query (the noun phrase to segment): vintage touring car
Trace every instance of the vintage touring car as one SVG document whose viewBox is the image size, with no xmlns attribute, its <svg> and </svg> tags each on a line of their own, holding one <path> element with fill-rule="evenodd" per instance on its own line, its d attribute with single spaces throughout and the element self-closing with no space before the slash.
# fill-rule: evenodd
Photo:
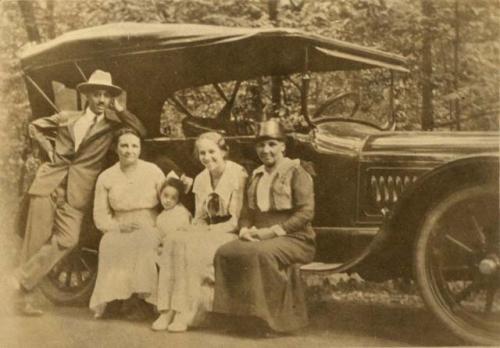
<svg viewBox="0 0 500 348">
<path fill-rule="evenodd" d="M 62 108 L 83 109 L 84 101 L 74 88 L 98 68 L 112 73 L 115 83 L 125 88 L 128 108 L 144 122 L 149 132 L 144 148 L 144 157 L 157 163 L 166 171 L 175 168 L 193 177 L 201 168 L 192 155 L 194 137 L 204 131 L 216 130 L 225 134 L 232 147 L 232 156 L 251 170 L 257 163 L 252 144 L 253 124 L 270 113 L 292 119 L 287 154 L 308 163 L 315 172 L 316 212 L 314 226 L 317 233 L 317 263 L 303 266 L 304 272 L 358 272 L 364 279 L 378 281 L 400 277 L 412 279 L 417 283 L 424 302 L 443 324 L 464 340 L 481 344 L 500 343 L 500 296 L 496 296 L 500 283 L 499 182 L 499 134 L 492 132 L 407 132 L 395 130 L 396 77 L 407 72 L 405 59 L 396 55 L 291 29 L 233 28 L 201 25 L 118 23 L 69 32 L 51 41 L 23 50 L 20 55 L 33 117 L 47 116 Z M 54 269 L 42 285 L 45 294 L 56 303 L 72 303 L 87 299 L 95 279 L 99 235 L 89 218 L 78 248 Z M 374 108 L 374 100 L 386 104 Z"/>
</svg>

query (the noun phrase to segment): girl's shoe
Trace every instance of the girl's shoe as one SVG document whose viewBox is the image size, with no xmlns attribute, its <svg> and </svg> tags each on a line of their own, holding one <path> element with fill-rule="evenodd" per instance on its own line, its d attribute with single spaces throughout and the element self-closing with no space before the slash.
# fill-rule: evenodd
<svg viewBox="0 0 500 348">
<path fill-rule="evenodd" d="M 168 327 L 173 317 L 173 311 L 169 311 L 167 312 L 162 312 L 160 315 L 152 325 L 152 330 L 157 331 L 162 331 L 167 330 Z"/>
<path fill-rule="evenodd" d="M 168 326 L 168 330 L 169 332 L 178 333 L 187 331 L 188 327 L 187 325 L 187 321 L 183 313 L 176 313 L 173 322 L 169 325 Z"/>
</svg>

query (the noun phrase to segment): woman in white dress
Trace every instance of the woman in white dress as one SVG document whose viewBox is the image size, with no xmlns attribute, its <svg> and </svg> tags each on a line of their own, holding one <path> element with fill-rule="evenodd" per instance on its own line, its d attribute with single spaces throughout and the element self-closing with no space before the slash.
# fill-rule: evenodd
<svg viewBox="0 0 500 348">
<path fill-rule="evenodd" d="M 212 309 L 214 276 L 213 259 L 218 247 L 237 238 L 236 232 L 243 202 L 247 174 L 244 168 L 226 158 L 229 149 L 221 135 L 213 131 L 200 135 L 195 144 L 196 155 L 205 168 L 194 180 L 193 189 L 195 196 L 195 215 L 191 226 L 168 235 L 164 241 L 163 252 L 159 262 L 160 268 L 157 307 L 161 314 L 153 324 L 153 330 L 168 330 L 172 332 L 182 332 L 187 330 L 188 326 L 193 326 L 203 313 Z"/>
<path fill-rule="evenodd" d="M 107 304 L 114 300 L 125 300 L 135 294 L 152 304 L 156 303 L 156 291 L 158 278 L 156 264 L 157 259 L 156 250 L 159 240 L 155 225 L 157 213 L 158 200 L 157 189 L 164 179 L 164 174 L 155 164 L 139 159 L 141 148 L 141 140 L 138 134 L 132 129 L 124 128 L 119 131 L 116 137 L 116 149 L 119 159 L 117 163 L 99 175 L 96 185 L 94 205 L 94 220 L 98 229 L 104 234 L 100 242 L 98 271 L 96 283 L 90 302 L 90 307 L 96 318 L 102 317 Z"/>
</svg>

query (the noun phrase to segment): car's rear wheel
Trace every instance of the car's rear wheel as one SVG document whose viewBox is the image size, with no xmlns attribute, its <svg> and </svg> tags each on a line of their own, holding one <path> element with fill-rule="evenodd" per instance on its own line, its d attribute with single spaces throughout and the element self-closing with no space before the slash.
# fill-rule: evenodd
<svg viewBox="0 0 500 348">
<path fill-rule="evenodd" d="M 83 245 L 79 245 L 70 254 L 60 261 L 42 281 L 40 287 L 45 296 L 55 304 L 66 305 L 87 305 L 93 289 L 97 274 L 97 259 L 98 253 L 97 248 Z"/>
<path fill-rule="evenodd" d="M 483 345 L 496 345 L 500 343 L 500 260 L 499 201 L 498 185 L 477 185 L 459 189 L 447 195 L 431 209 L 425 216 L 417 238 L 414 256 L 414 266 L 415 276 L 423 299 L 428 307 L 444 325 L 465 341 Z"/>
</svg>

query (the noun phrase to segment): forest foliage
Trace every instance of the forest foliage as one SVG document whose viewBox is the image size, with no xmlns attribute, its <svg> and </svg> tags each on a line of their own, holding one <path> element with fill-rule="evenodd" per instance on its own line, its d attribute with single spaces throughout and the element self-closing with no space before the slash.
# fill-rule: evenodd
<svg viewBox="0 0 500 348">
<path fill-rule="evenodd" d="M 497 130 L 499 110 L 499 81 L 498 77 L 500 41 L 499 37 L 500 9 L 496 0 L 442 0 L 436 1 L 390 0 L 154 0 L 32 0 L 34 20 L 42 42 L 71 30 L 120 21 L 175 23 L 196 23 L 231 26 L 260 27 L 290 27 L 403 55 L 408 59 L 410 72 L 397 86 L 398 96 L 396 108 L 398 129 L 418 130 L 422 125 L 422 103 L 423 89 L 429 92 L 432 99 L 432 118 L 435 130 Z M 0 111 L 0 136 L 3 140 L 0 164 L 3 169 L 0 180 L 3 184 L 16 185 L 30 149 L 26 136 L 26 127 L 31 115 L 17 53 L 21 47 L 31 44 L 28 39 L 26 25 L 20 10 L 20 1 L 6 0 L 1 5 L 0 70 L 3 75 L 0 96 L 3 107 Z M 431 44 L 427 53 L 431 60 L 431 74 L 422 67 L 426 38 Z M 274 3 L 278 18 L 269 19 Z M 380 90 L 368 92 L 374 97 Z M 245 104 L 251 109 L 251 100 Z M 423 11 L 426 2 L 429 7 Z"/>
</svg>

